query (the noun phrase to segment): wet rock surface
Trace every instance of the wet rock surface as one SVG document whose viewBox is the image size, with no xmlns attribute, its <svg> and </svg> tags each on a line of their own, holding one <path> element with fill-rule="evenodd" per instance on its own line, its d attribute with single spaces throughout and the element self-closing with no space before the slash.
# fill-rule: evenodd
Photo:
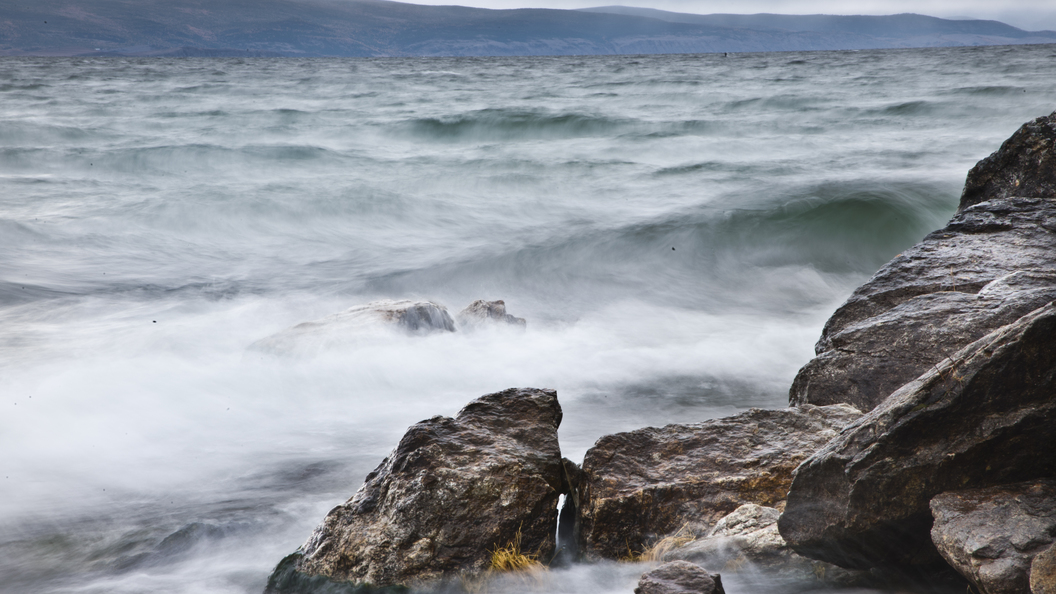
<svg viewBox="0 0 1056 594">
<path fill-rule="evenodd" d="M 519 540 L 520 550 L 546 560 L 553 554 L 558 496 L 566 486 L 556 434 L 562 415 L 554 390 L 513 389 L 472 400 L 454 419 L 437 416 L 410 427 L 396 449 L 367 478 L 365 484 L 348 502 L 333 509 L 299 552 L 299 556 L 285 567 L 284 584 L 321 576 L 332 582 L 380 586 L 421 584 L 453 577 L 479 574 L 489 566 L 491 551 Z"/>
<path fill-rule="evenodd" d="M 964 208 L 990 199 L 1020 196 L 1056 197 L 1056 112 L 1047 116 L 1038 118 L 1025 124 L 1007 140 L 1002 145 L 996 152 L 979 162 L 968 174 L 968 179 L 962 194 L 960 207 Z"/>
<path fill-rule="evenodd" d="M 634 591 L 635 594 L 725 594 L 719 574 L 710 574 L 700 566 L 686 561 L 672 561 L 659 566 L 643 575 Z"/>
<path fill-rule="evenodd" d="M 816 346 L 817 356 L 800 370 L 790 390 L 790 403 L 828 404 L 845 402 L 867 411 L 880 404 L 890 394 L 954 352 L 995 329 L 1012 322 L 1056 298 L 1056 199 L 1009 197 L 974 203 L 957 213 L 945 228 L 934 232 L 887 264 L 859 289 L 830 317 Z"/>
<path fill-rule="evenodd" d="M 929 501 L 942 492 L 993 486 L 1056 476 L 1056 396 L 1056 307 L 1050 304 L 954 353 L 919 378 L 905 385 L 874 410 L 857 420 L 797 469 L 779 525 L 781 535 L 800 554 L 851 568 L 912 568 L 944 563 L 932 543 Z"/>
<path fill-rule="evenodd" d="M 930 505 L 934 520 L 931 537 L 941 555 L 982 594 L 1026 594 L 1030 589 L 1031 562 L 1038 553 L 1051 545 L 1056 537 L 1056 481 L 1039 481 L 996 487 L 943 493 L 932 499 Z"/>
<path fill-rule="evenodd" d="M 309 354 L 350 341 L 377 331 L 396 330 L 413 334 L 427 334 L 435 332 L 455 332 L 454 322 L 444 306 L 433 302 L 404 300 L 381 300 L 350 308 L 345 311 L 316 320 L 299 324 L 253 343 L 249 349 L 276 354 Z"/>
<path fill-rule="evenodd" d="M 848 405 L 817 407 L 808 405 L 780 410 L 754 409 L 735 416 L 693 424 L 644 429 L 604 436 L 586 453 L 578 489 L 580 509 L 579 528 L 580 551 L 587 559 L 617 559 L 642 552 L 664 536 L 684 529 L 693 534 L 704 534 L 722 518 L 747 502 L 771 507 L 782 505 L 795 467 L 805 458 L 838 434 L 839 430 L 862 414 Z"/>
<path fill-rule="evenodd" d="M 512 326 L 526 329 L 526 320 L 507 313 L 504 301 L 500 300 L 492 301 L 476 300 L 460 312 L 456 317 L 459 327 L 466 329 L 475 329 L 491 325 L 506 326 Z"/>
</svg>

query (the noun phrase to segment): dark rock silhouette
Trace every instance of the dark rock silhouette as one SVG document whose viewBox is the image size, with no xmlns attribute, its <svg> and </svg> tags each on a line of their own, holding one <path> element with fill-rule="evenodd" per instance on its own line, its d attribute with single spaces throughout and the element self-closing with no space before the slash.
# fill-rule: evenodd
<svg viewBox="0 0 1056 594">
<path fill-rule="evenodd" d="M 725 594 L 719 574 L 710 574 L 700 566 L 684 561 L 673 561 L 664 564 L 642 575 L 638 584 L 634 591 L 635 594 Z"/>
</svg>

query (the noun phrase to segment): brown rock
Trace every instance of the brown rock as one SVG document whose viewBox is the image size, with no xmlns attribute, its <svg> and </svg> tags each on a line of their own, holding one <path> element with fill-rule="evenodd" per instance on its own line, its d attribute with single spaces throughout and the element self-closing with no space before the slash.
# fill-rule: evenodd
<svg viewBox="0 0 1056 594">
<path fill-rule="evenodd" d="M 662 537 L 686 527 L 690 533 L 703 534 L 721 518 L 748 502 L 772 507 L 782 505 L 796 465 L 836 435 L 840 429 L 862 413 L 849 406 L 814 407 L 809 405 L 781 410 L 754 409 L 736 416 L 693 424 L 650 428 L 604 436 L 585 455 L 580 483 L 580 551 L 589 559 L 615 559 L 643 551 Z"/>
<path fill-rule="evenodd" d="M 710 574 L 700 566 L 684 561 L 673 561 L 664 564 L 642 575 L 637 586 L 634 590 L 635 594 L 724 594 L 719 574 Z"/>
<path fill-rule="evenodd" d="M 1056 594 L 1056 545 L 1053 545 L 1036 554 L 1031 563 L 1029 578 L 1029 582 L 1031 594 Z"/>
<path fill-rule="evenodd" d="M 368 476 L 364 485 L 348 502 L 333 509 L 302 548 L 293 572 L 306 579 L 321 575 L 332 581 L 378 586 L 418 584 L 450 577 L 478 574 L 489 567 L 491 551 L 520 539 L 521 550 L 548 561 L 553 552 L 558 498 L 563 489 L 564 473 L 556 434 L 562 415 L 554 390 L 512 389 L 474 399 L 454 419 L 437 416 L 412 426 L 390 456 Z"/>
<path fill-rule="evenodd" d="M 1056 481 L 1036 481 L 1003 486 L 943 493 L 932 499 L 930 505 L 934 521 L 930 536 L 941 555 L 982 594 L 1026 594 L 1030 591 L 1029 580 L 1032 561 L 1037 554 L 1052 544 L 1056 530 Z"/>
<path fill-rule="evenodd" d="M 986 487 L 1056 476 L 1056 361 L 1056 307 L 1050 304 L 954 353 L 930 371 L 898 390 L 879 406 L 856 421 L 797 469 L 779 525 L 781 535 L 800 554 L 851 568 L 892 567 L 904 568 L 943 563 L 930 538 L 932 519 L 928 502 L 945 491 Z"/>
</svg>

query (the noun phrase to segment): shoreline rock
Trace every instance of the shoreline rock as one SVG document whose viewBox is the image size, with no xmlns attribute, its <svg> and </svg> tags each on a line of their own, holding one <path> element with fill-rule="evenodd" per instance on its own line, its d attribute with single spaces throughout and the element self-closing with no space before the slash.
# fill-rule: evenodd
<svg viewBox="0 0 1056 594">
<path fill-rule="evenodd" d="M 817 355 L 799 371 L 788 394 L 790 403 L 823 405 L 846 402 L 867 412 L 881 403 L 887 396 L 960 348 L 1056 299 L 1056 124 L 1056 113 L 1025 124 L 993 154 L 979 162 L 968 175 L 959 210 L 945 228 L 932 233 L 882 267 L 868 282 L 857 289 L 826 323 L 815 349 Z"/>
<path fill-rule="evenodd" d="M 498 300 L 494 301 L 476 300 L 456 315 L 456 319 L 460 329 L 472 330 L 487 326 L 512 326 L 526 329 L 526 319 L 507 314 L 504 300 Z"/>
<path fill-rule="evenodd" d="M 321 577 L 334 583 L 368 584 L 373 587 L 418 585 L 480 575 L 489 568 L 492 551 L 516 542 L 522 550 L 548 560 L 553 553 L 558 497 L 566 487 L 557 434 L 562 415 L 554 390 L 512 389 L 480 397 L 466 405 L 455 418 L 437 416 L 410 427 L 398 446 L 367 478 L 365 483 L 349 501 L 331 511 L 294 558 L 283 566 L 285 584 Z"/>
<path fill-rule="evenodd" d="M 1030 574 L 1032 561 L 1038 553 L 1051 546 L 1056 537 L 1056 481 L 1033 481 L 1013 485 L 942 493 L 931 500 L 930 507 L 935 521 L 931 531 L 932 540 L 942 556 L 982 594 L 1024 594 L 1030 590 Z"/>
<path fill-rule="evenodd" d="M 930 539 L 932 520 L 929 503 L 933 497 L 947 491 L 993 486 L 1056 476 L 1056 388 L 1056 305 L 1049 304 L 969 345 L 891 395 L 882 404 L 850 425 L 837 437 L 800 465 L 792 482 L 785 509 L 778 523 L 781 535 L 799 554 L 854 569 L 882 567 L 906 569 L 945 565 Z"/>
<path fill-rule="evenodd" d="M 661 565 L 654 569 L 643 574 L 634 590 L 634 594 L 725 594 L 719 574 L 711 574 L 703 568 L 695 564 L 684 561 L 672 561 Z"/>
<path fill-rule="evenodd" d="M 663 537 L 685 528 L 692 534 L 703 534 L 721 518 L 747 502 L 776 507 L 783 503 L 795 467 L 862 413 L 847 405 L 823 407 L 806 406 L 779 410 L 752 409 L 739 415 L 692 424 L 650 428 L 604 436 L 586 453 L 579 490 L 579 548 L 585 559 L 618 559 L 644 550 Z"/>
</svg>

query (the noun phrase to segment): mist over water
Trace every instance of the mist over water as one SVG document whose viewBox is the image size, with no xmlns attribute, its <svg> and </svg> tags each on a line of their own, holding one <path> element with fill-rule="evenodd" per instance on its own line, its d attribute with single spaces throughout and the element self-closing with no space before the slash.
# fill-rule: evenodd
<svg viewBox="0 0 1056 594">
<path fill-rule="evenodd" d="M 966 172 L 1027 120 L 1052 112 L 1056 88 L 1056 50 L 1052 45 L 891 51 L 628 57 L 453 59 L 2 59 L 0 63 L 0 404 L 0 580 L 10 592 L 260 592 L 274 563 L 300 545 L 329 509 L 349 497 L 413 422 L 439 414 L 452 415 L 476 396 L 516 386 L 556 388 L 564 410 L 562 452 L 576 461 L 604 433 L 725 416 L 752 407 L 785 407 L 788 387 L 833 310 L 883 263 L 946 221 L 955 209 Z M 245 350 L 248 344 L 285 328 L 380 298 L 431 298 L 456 312 L 475 299 L 505 299 L 509 313 L 528 319 L 528 331 L 376 336 L 306 357 L 273 357 Z M 506 584 L 505 591 L 630 592 L 640 570 L 605 564 L 560 572 L 556 586 Z M 723 579 L 730 591 L 792 592 L 800 587 L 748 573 Z"/>
</svg>

